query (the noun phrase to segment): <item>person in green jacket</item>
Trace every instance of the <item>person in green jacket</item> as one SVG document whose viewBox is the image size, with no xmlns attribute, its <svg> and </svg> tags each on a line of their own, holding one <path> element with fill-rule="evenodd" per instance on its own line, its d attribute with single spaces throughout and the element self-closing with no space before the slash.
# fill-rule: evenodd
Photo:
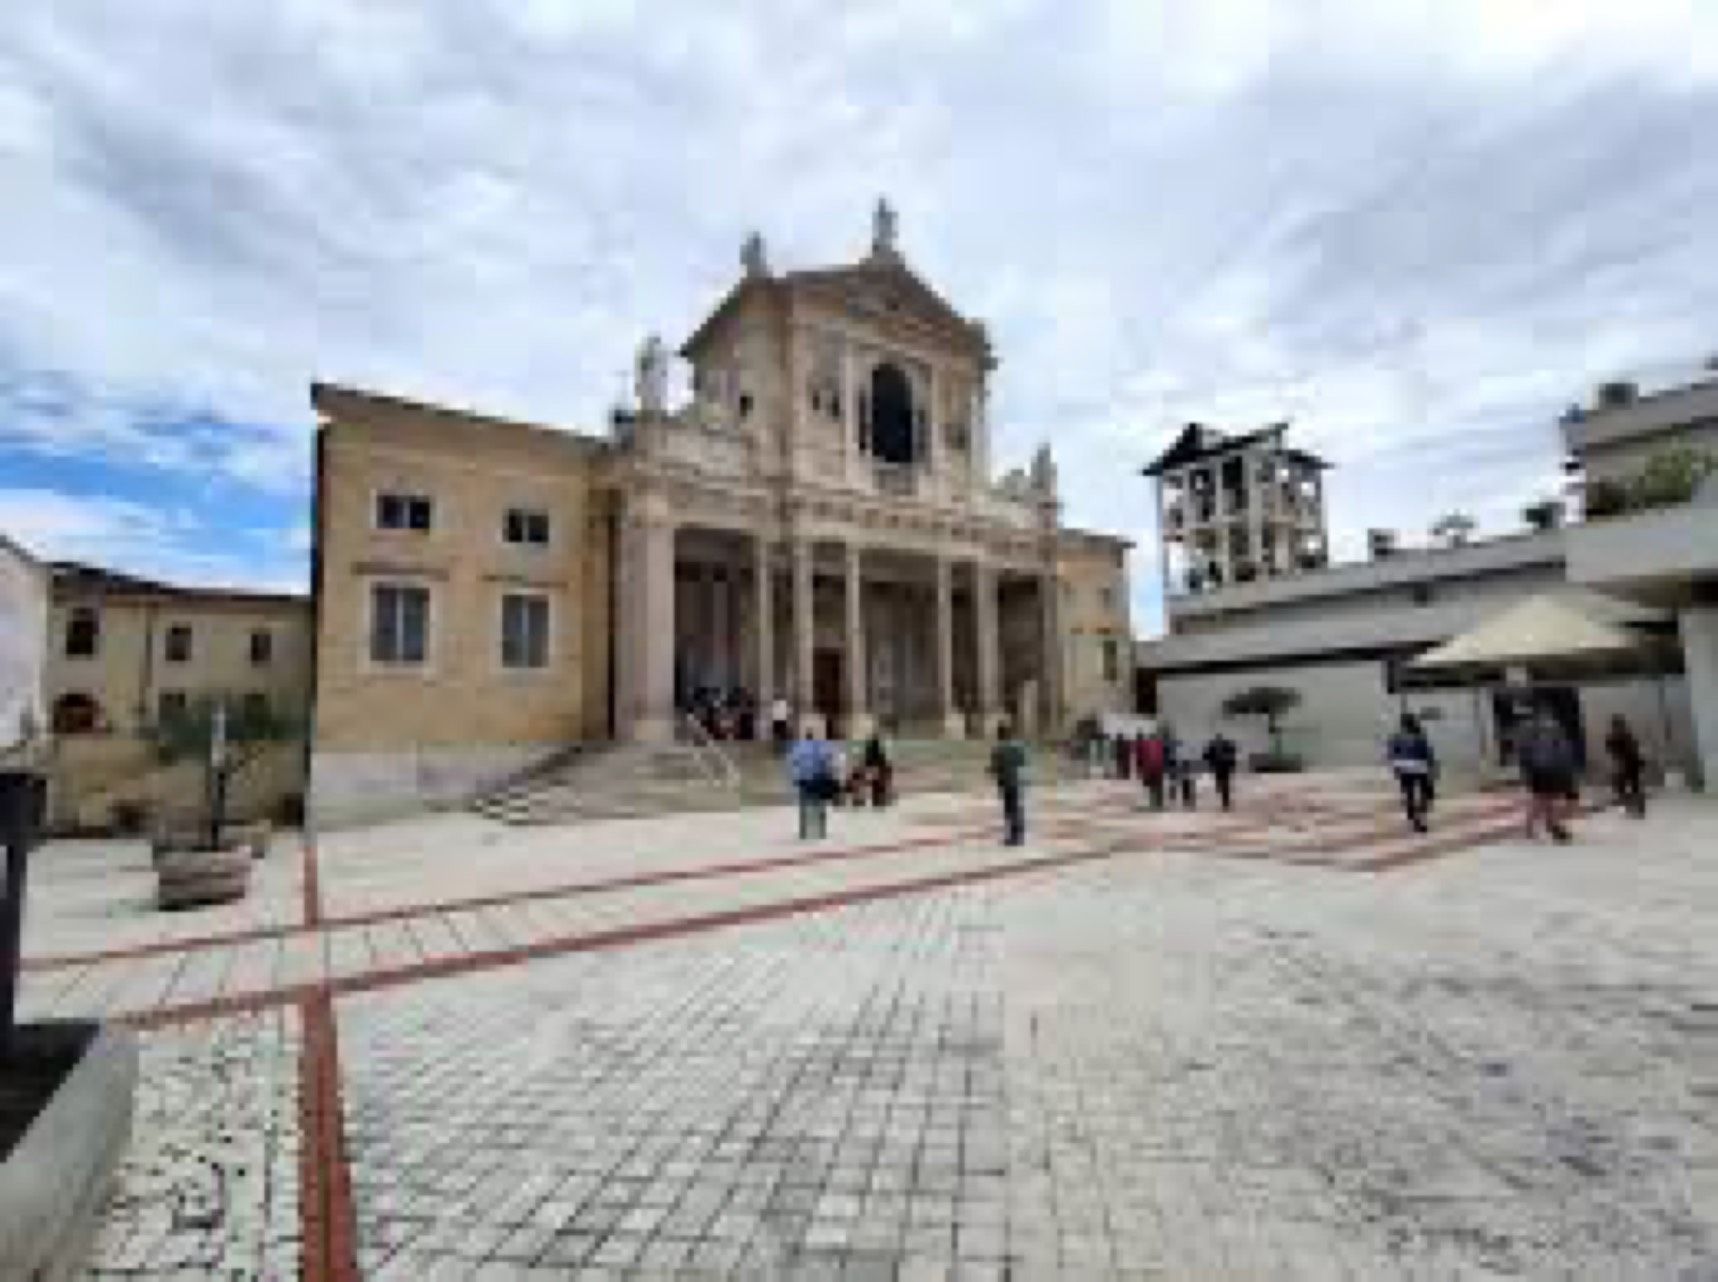
<svg viewBox="0 0 1718 1282">
<path fill-rule="evenodd" d="M 1004 721 L 998 728 L 996 742 L 990 757 L 989 771 L 996 782 L 1002 802 L 1005 829 L 1004 844 L 1010 846 L 1023 845 L 1025 835 L 1025 820 L 1023 796 L 1027 763 L 1027 753 L 1024 745 L 1014 738 L 1012 726 Z"/>
</svg>

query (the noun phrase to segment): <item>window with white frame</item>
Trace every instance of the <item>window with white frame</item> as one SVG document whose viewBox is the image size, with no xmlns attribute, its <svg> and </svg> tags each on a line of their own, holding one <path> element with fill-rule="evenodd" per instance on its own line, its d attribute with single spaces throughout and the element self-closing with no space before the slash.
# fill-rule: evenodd
<svg viewBox="0 0 1718 1282">
<path fill-rule="evenodd" d="M 378 530 L 429 532 L 433 524 L 433 503 L 430 497 L 422 494 L 387 491 L 375 495 L 375 525 Z"/>
<path fill-rule="evenodd" d="M 550 518 L 548 512 L 540 509 L 513 507 L 506 511 L 503 524 L 503 539 L 507 544 L 533 547 L 547 547 L 550 542 Z"/>
<path fill-rule="evenodd" d="M 504 668 L 518 670 L 541 669 L 548 667 L 550 646 L 550 603 L 547 596 L 539 593 L 506 593 L 501 599 L 501 661 Z"/>
<path fill-rule="evenodd" d="M 372 662 L 385 665 L 420 666 L 427 662 L 430 619 L 430 593 L 428 587 L 412 584 L 378 583 L 371 587 L 370 656 Z"/>
</svg>

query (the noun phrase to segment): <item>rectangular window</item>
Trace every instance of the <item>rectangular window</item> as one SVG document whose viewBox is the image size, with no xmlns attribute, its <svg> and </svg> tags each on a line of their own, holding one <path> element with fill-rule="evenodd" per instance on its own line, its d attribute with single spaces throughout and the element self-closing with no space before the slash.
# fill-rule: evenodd
<svg viewBox="0 0 1718 1282">
<path fill-rule="evenodd" d="M 376 494 L 375 527 L 381 530 L 404 530 L 427 532 L 433 527 L 433 501 L 425 495 L 390 492 Z"/>
<path fill-rule="evenodd" d="M 266 629 L 256 629 L 251 632 L 249 642 L 249 659 L 252 666 L 267 666 L 272 660 L 272 633 Z"/>
<path fill-rule="evenodd" d="M 100 623 L 99 613 L 94 608 L 80 607 L 72 611 L 67 621 L 64 650 L 66 656 L 72 658 L 95 657 L 99 649 Z"/>
<path fill-rule="evenodd" d="M 371 589 L 371 609 L 370 658 L 377 664 L 415 666 L 424 664 L 427 658 L 430 603 L 429 589 L 421 586 L 405 584 L 376 584 Z"/>
<path fill-rule="evenodd" d="M 550 541 L 550 525 L 548 512 L 536 509 L 509 508 L 505 515 L 503 537 L 507 544 L 541 547 L 547 547 Z"/>
<path fill-rule="evenodd" d="M 1118 642 L 1113 638 L 1105 638 L 1103 645 L 1103 678 L 1106 682 L 1113 683 L 1119 679 Z"/>
<path fill-rule="evenodd" d="M 509 593 L 502 597 L 501 636 L 502 666 L 508 669 L 540 669 L 548 666 L 549 648 L 549 600 L 544 595 Z"/>
<path fill-rule="evenodd" d="M 158 704 L 158 721 L 164 724 L 185 716 L 188 708 L 187 697 L 185 691 L 165 690 L 160 693 Z"/>
<path fill-rule="evenodd" d="M 168 663 L 187 663 L 192 657 L 192 630 L 189 624 L 173 624 L 168 628 L 165 638 L 165 658 Z"/>
</svg>

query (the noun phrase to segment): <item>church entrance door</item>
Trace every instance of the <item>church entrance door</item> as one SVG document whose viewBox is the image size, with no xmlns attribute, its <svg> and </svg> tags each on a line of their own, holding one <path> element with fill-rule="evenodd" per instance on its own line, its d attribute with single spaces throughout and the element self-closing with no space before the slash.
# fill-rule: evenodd
<svg viewBox="0 0 1718 1282">
<path fill-rule="evenodd" d="M 815 650 L 813 664 L 813 699 L 815 711 L 823 716 L 830 736 L 834 735 L 837 717 L 843 706 L 843 693 L 844 657 L 840 649 L 831 648 Z"/>
</svg>

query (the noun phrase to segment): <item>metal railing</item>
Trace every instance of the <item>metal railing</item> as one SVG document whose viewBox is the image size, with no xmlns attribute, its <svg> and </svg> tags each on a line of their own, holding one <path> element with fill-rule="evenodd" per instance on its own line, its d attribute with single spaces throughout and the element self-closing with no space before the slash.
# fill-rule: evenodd
<svg viewBox="0 0 1718 1282">
<path fill-rule="evenodd" d="M 730 757 L 712 737 L 702 723 L 693 714 L 684 714 L 683 728 L 687 741 L 700 768 L 712 784 L 719 787 L 738 788 L 741 781 L 739 769 Z"/>
</svg>

